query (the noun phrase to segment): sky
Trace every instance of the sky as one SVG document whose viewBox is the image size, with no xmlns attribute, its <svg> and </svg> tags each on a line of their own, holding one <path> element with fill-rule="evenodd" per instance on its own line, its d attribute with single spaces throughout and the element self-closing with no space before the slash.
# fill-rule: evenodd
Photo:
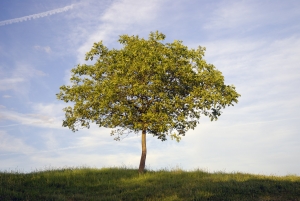
<svg viewBox="0 0 300 201">
<path fill-rule="evenodd" d="M 288 175 L 300 175 L 300 88 L 300 1 L 296 0 L 213 0 L 153 0 L 149 1 L 131 0 L 44 0 L 0 1 L 0 171 L 30 172 L 40 170 L 70 167 L 119 167 L 138 168 L 141 152 L 141 134 L 132 134 L 119 141 L 114 141 L 109 129 L 92 125 L 90 129 L 84 129 L 74 132 L 62 126 L 64 115 L 62 109 L 69 105 L 55 98 L 60 86 L 70 83 L 70 70 L 79 64 L 84 64 L 85 53 L 90 50 L 94 42 L 102 41 L 109 49 L 122 47 L 117 41 L 120 35 L 127 34 L 148 38 L 149 32 L 158 30 L 166 35 L 165 43 L 180 39 L 188 48 L 206 47 L 205 59 L 223 73 L 227 85 L 233 84 L 241 96 L 237 105 L 225 108 L 218 121 L 211 122 L 207 116 L 200 117 L 200 123 L 195 129 L 188 132 L 179 143 L 170 139 L 163 142 L 151 135 L 147 135 L 147 151 L 146 168 L 153 170 L 180 168 L 187 171 L 200 169 L 211 172 L 238 172 L 281 176 Z"/>
</svg>

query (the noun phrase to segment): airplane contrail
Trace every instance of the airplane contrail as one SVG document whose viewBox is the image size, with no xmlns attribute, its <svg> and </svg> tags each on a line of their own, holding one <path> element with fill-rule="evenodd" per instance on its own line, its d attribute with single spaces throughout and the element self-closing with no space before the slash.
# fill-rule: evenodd
<svg viewBox="0 0 300 201">
<path fill-rule="evenodd" d="M 71 4 L 71 5 L 56 9 L 40 13 L 26 16 L 18 18 L 11 19 L 3 21 L 0 21 L 0 26 L 2 26 L 15 23 L 21 22 L 25 21 L 39 18 L 48 16 L 59 13 L 64 12 L 65 12 L 74 8 L 75 4 Z"/>
</svg>

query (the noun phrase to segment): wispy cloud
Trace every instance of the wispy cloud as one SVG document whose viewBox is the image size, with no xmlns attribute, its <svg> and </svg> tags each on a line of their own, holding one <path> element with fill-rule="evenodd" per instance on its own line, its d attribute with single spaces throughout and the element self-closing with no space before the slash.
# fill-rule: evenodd
<svg viewBox="0 0 300 201">
<path fill-rule="evenodd" d="M 14 122 L 13 124 L 1 126 L 0 127 L 7 127 L 14 126 L 27 125 L 35 127 L 50 128 L 56 128 L 60 129 L 62 128 L 61 123 L 62 123 L 63 113 L 62 108 L 66 105 L 60 104 L 34 104 L 33 106 L 33 110 L 34 112 L 29 114 L 25 114 L 9 110 L 4 107 L 2 109 L 0 106 L 1 111 L 0 118 L 0 120 L 8 120 Z"/>
<path fill-rule="evenodd" d="M 250 4 L 244 1 L 238 1 L 240 2 L 233 1 L 229 2 L 225 1 L 219 4 L 216 9 L 212 14 L 212 16 L 209 21 L 205 24 L 204 28 L 209 29 L 213 29 L 232 28 L 237 27 L 243 24 L 245 24 L 258 19 L 260 16 L 258 12 L 257 13 L 254 4 Z"/>
<path fill-rule="evenodd" d="M 132 27 L 133 23 L 136 27 L 138 25 L 143 26 L 154 20 L 159 9 L 160 2 L 156 0 L 154 1 L 143 2 L 143 3 L 133 0 L 123 0 L 114 2 L 103 14 L 100 19 L 101 21 L 101 25 L 93 29 L 93 33 L 89 33 L 84 37 L 85 41 L 78 50 L 78 60 L 82 63 L 85 53 L 92 47 L 93 43 L 101 40 L 105 40 L 105 44 L 115 42 L 117 36 L 123 34 L 130 32 L 132 33 L 136 28 Z M 92 18 L 96 18 L 93 15 Z"/>
<path fill-rule="evenodd" d="M 14 89 L 16 85 L 21 83 L 25 81 L 23 78 L 20 78 L 17 77 L 13 78 L 9 78 L 0 80 L 0 91 L 4 91 L 7 90 Z"/>
<path fill-rule="evenodd" d="M 72 149 L 76 149 L 84 147 L 88 147 L 90 145 L 85 145 L 83 146 L 72 146 L 61 148 L 45 150 L 34 151 L 20 152 L 21 151 L 17 152 L 16 153 L 17 150 L 16 149 L 14 150 L 13 151 L 16 151 L 12 153 L 6 153 L 0 154 L 1 156 L 10 155 L 26 154 L 30 155 L 44 153 L 55 152 L 65 150 Z M 3 150 L 7 152 L 12 151 L 11 146 Z M 2 137 L 1 134 L 0 132 L 0 137 Z"/>
<path fill-rule="evenodd" d="M 74 8 L 75 4 L 71 4 L 71 5 L 56 9 L 40 13 L 26 16 L 18 18 L 11 19 L 3 21 L 0 21 L 0 26 L 2 26 L 10 24 L 17 23 L 29 20 L 45 17 L 59 13 L 65 12 Z"/>
<path fill-rule="evenodd" d="M 7 72 L 2 77 L 0 73 L 0 91 L 12 90 L 23 93 L 27 91 L 26 88 L 28 88 L 27 84 L 28 85 L 31 78 L 40 77 L 47 75 L 42 71 L 36 69 L 28 65 L 22 63 L 18 63 L 17 62 L 15 70 L 14 68 L 11 72 Z M 12 74 L 10 76 L 6 75 L 8 74 Z"/>
<path fill-rule="evenodd" d="M 34 45 L 34 49 L 40 51 L 45 51 L 47 53 L 51 53 L 51 48 L 48 46 L 40 46 L 36 45 L 35 47 Z"/>
<path fill-rule="evenodd" d="M 0 152 L 5 152 L 22 153 L 31 152 L 35 151 L 35 149 L 25 143 L 22 139 L 18 138 L 12 136 L 7 134 L 5 131 L 1 130 L 0 131 Z"/>
<path fill-rule="evenodd" d="M 4 95 L 1 97 L 6 98 L 11 98 L 11 96 L 9 95 Z"/>
<path fill-rule="evenodd" d="M 221 30 L 235 29 L 239 32 L 245 32 L 260 27 L 266 27 L 266 25 L 274 25 L 278 26 L 282 25 L 286 25 L 290 23 L 292 19 L 299 18 L 299 5 L 297 1 L 293 1 L 285 2 L 276 0 L 271 4 L 266 1 L 240 1 L 229 0 L 225 1 L 220 1 L 214 6 L 215 8 L 213 12 L 207 17 L 207 21 L 204 25 L 204 29 L 209 30 Z"/>
<path fill-rule="evenodd" d="M 157 17 L 161 8 L 163 2 L 157 0 L 142 2 L 135 0 L 106 1 L 101 1 L 101 3 L 95 0 L 91 0 L 81 3 L 80 11 L 78 6 L 69 16 L 71 18 L 84 20 L 84 25 L 79 22 L 74 27 L 72 31 L 65 40 L 70 41 L 70 46 L 72 46 L 72 51 L 76 49 L 77 62 L 81 63 L 85 62 L 84 58 L 87 51 L 89 51 L 94 43 L 102 40 L 106 46 L 110 47 L 111 45 L 115 45 L 119 35 L 126 34 L 140 34 L 146 29 L 150 27 L 151 23 L 153 23 Z M 66 84 L 70 85 L 70 69 L 66 69 L 64 80 Z"/>
<path fill-rule="evenodd" d="M 60 128 L 61 127 L 60 122 L 56 121 L 55 120 L 53 117 L 45 115 L 39 114 L 24 114 L 12 111 L 4 110 L 1 111 L 0 119 L 3 120 L 8 120 L 20 123 L 22 125 L 28 125 L 40 127 L 56 128 Z"/>
</svg>

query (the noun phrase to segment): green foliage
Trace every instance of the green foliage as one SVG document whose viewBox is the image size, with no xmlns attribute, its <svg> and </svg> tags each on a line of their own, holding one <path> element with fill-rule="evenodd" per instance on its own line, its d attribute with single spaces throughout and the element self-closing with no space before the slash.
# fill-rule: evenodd
<svg viewBox="0 0 300 201">
<path fill-rule="evenodd" d="M 148 41 L 136 36 L 121 35 L 119 41 L 123 46 L 120 50 L 114 49 L 109 50 L 102 42 L 94 43 L 93 47 L 86 55 L 86 60 L 96 61 L 92 65 L 84 64 L 79 64 L 76 68 L 72 69 L 71 86 L 61 86 L 57 98 L 66 102 L 74 102 L 74 106 L 64 109 L 66 118 L 63 122 L 63 126 L 68 127 L 74 131 L 78 130 L 78 127 L 89 127 L 91 122 L 107 128 L 122 128 L 112 131 L 112 135 L 121 134 L 125 131 L 137 132 L 143 130 L 165 141 L 168 134 L 179 141 L 180 136 L 184 136 L 187 131 L 195 128 L 201 115 L 209 116 L 212 120 L 216 120 L 221 113 L 221 109 L 237 103 L 239 95 L 235 90 L 234 86 L 225 85 L 222 73 L 203 59 L 205 48 L 189 49 L 179 41 L 164 44 L 165 35 L 158 32 L 150 32 Z"/>
<path fill-rule="evenodd" d="M 53 169 L 48 171 L 34 172 L 28 174 L 16 173 L 0 173 L 0 201 L 13 200 L 59 200 L 63 201 L 72 200 L 80 200 L 84 201 L 93 200 L 146 200 L 150 201 L 163 200 L 176 200 L 180 201 L 193 200 L 255 201 L 288 200 L 292 201 L 300 200 L 300 176 L 288 176 L 282 177 L 272 176 L 256 175 L 237 173 L 222 173 L 224 172 L 211 173 L 199 170 L 187 172 L 179 169 L 152 171 L 147 171 L 141 175 L 135 169 L 117 168 L 105 168 L 101 169 L 81 168 L 76 168 L 70 169 L 66 168 L 57 170 Z"/>
</svg>

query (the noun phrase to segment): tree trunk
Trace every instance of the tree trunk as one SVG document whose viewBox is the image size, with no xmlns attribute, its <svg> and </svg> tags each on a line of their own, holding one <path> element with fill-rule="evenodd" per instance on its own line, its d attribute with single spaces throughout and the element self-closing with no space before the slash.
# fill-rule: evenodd
<svg viewBox="0 0 300 201">
<path fill-rule="evenodd" d="M 146 146 L 146 130 L 145 128 L 142 132 L 142 137 L 141 141 L 142 145 L 142 152 L 140 162 L 139 169 L 139 173 L 143 173 L 145 168 L 146 155 L 147 151 Z"/>
</svg>

